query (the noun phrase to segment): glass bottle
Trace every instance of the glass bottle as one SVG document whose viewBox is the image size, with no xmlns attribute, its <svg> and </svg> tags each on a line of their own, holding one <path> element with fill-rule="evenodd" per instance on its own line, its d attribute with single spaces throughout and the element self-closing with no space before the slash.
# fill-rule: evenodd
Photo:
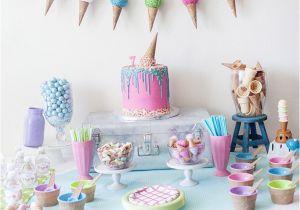
<svg viewBox="0 0 300 210">
<path fill-rule="evenodd" d="M 4 189 L 6 205 L 8 206 L 12 205 L 13 206 L 15 205 L 21 200 L 22 196 L 22 187 L 18 179 L 18 173 L 14 170 L 12 170 L 7 173 L 7 176 L 4 183 Z"/>
<path fill-rule="evenodd" d="M 30 157 L 25 157 L 24 164 L 21 171 L 20 177 L 23 188 L 34 188 L 35 184 L 37 180 L 36 176 L 36 172 L 35 167 Z"/>
<path fill-rule="evenodd" d="M 42 147 L 41 146 L 38 150 L 38 153 L 35 159 L 35 165 L 37 176 L 38 177 L 47 177 L 49 174 L 50 164 L 50 160 L 47 155 L 46 156 L 45 149 Z"/>
</svg>

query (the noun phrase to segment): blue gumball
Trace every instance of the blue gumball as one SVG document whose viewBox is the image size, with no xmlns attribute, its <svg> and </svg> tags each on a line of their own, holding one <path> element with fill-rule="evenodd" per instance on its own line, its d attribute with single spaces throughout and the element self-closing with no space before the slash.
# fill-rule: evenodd
<svg viewBox="0 0 300 210">
<path fill-rule="evenodd" d="M 67 101 L 68 104 L 71 104 L 72 102 L 71 98 L 70 100 L 69 98 Z"/>
<path fill-rule="evenodd" d="M 54 87 L 57 87 L 55 88 L 59 87 L 59 83 L 57 81 L 55 84 L 54 82 Z"/>
<path fill-rule="evenodd" d="M 62 108 L 62 111 L 65 115 L 68 111 L 65 107 L 63 110 Z"/>
<path fill-rule="evenodd" d="M 64 98 L 67 99 L 69 98 L 69 94 L 64 94 Z"/>
<path fill-rule="evenodd" d="M 66 90 L 70 89 L 69 88 L 69 84 L 65 84 L 64 86 L 63 84 L 63 89 Z"/>
<path fill-rule="evenodd" d="M 55 93 L 56 97 L 62 96 L 61 95 L 61 93 L 59 91 Z"/>
<path fill-rule="evenodd" d="M 51 94 L 51 90 L 50 89 L 46 89 L 46 94 L 49 94 L 47 95 Z"/>
<path fill-rule="evenodd" d="M 51 87 L 51 92 L 54 93 L 58 92 L 57 91 L 57 90 L 54 86 L 52 89 Z"/>
<path fill-rule="evenodd" d="M 62 97 L 61 95 L 58 99 L 61 101 L 65 100 L 64 99 L 63 95 Z"/>
<path fill-rule="evenodd" d="M 63 91 L 64 90 L 62 86 L 60 86 L 56 89 L 59 91 Z"/>
<path fill-rule="evenodd" d="M 58 117 L 63 118 L 64 116 L 64 114 L 62 113 L 58 113 Z"/>
<path fill-rule="evenodd" d="M 71 92 L 69 90 L 65 90 L 65 93 L 68 94 Z"/>
<path fill-rule="evenodd" d="M 54 98 L 52 98 L 50 99 L 51 103 L 56 103 L 57 100 Z"/>
<path fill-rule="evenodd" d="M 51 116 L 51 111 L 47 111 L 45 114 L 49 117 Z"/>
<path fill-rule="evenodd" d="M 70 106 L 71 105 L 67 103 L 66 105 L 65 103 L 66 108 L 69 108 Z"/>
<path fill-rule="evenodd" d="M 53 93 L 51 93 L 50 96 L 50 98 L 55 98 L 55 94 Z"/>
<path fill-rule="evenodd" d="M 56 108 L 56 112 L 59 113 L 61 113 L 62 109 L 61 111 L 61 108 Z"/>
<path fill-rule="evenodd" d="M 295 139 L 289 139 L 286 143 L 286 145 L 288 148 L 289 149 L 292 151 L 299 149 L 299 140 L 294 138 Z"/>
<path fill-rule="evenodd" d="M 64 109 L 66 106 L 63 102 L 61 105 L 60 103 L 60 108 Z"/>
<path fill-rule="evenodd" d="M 50 99 L 50 96 L 47 96 L 46 99 L 46 101 L 50 101 L 51 97 Z"/>
<path fill-rule="evenodd" d="M 54 109 L 58 108 L 57 107 L 57 104 L 53 103 L 55 104 L 52 104 L 51 108 Z"/>
<path fill-rule="evenodd" d="M 56 104 L 59 105 L 61 105 L 62 102 L 59 100 L 57 100 Z"/>
<path fill-rule="evenodd" d="M 68 112 L 71 113 L 72 111 L 72 109 L 70 108 L 68 108 Z"/>
<path fill-rule="evenodd" d="M 58 82 L 60 86 L 61 84 L 61 86 L 65 84 L 63 80 L 59 80 Z"/>
<path fill-rule="evenodd" d="M 56 117 L 57 113 L 56 111 L 52 111 L 51 113 L 54 117 L 55 115 Z"/>
</svg>

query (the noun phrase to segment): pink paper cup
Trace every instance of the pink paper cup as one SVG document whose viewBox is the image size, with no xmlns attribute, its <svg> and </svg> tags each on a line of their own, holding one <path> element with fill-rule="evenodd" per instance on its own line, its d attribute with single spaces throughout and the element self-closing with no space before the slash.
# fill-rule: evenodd
<svg viewBox="0 0 300 210">
<path fill-rule="evenodd" d="M 255 192 L 251 193 L 248 192 L 252 189 L 251 188 L 250 186 L 238 186 L 240 187 L 235 187 L 230 189 L 229 192 L 231 196 L 233 203 L 234 209 L 237 210 L 254 210 L 258 191 L 256 190 Z"/>
<path fill-rule="evenodd" d="M 215 167 L 216 167 L 216 170 L 215 175 L 218 176 L 227 176 L 230 174 L 227 170 L 227 166 L 229 161 L 230 148 L 231 140 L 231 135 L 226 135 L 228 136 L 210 136 L 211 150 Z"/>
<path fill-rule="evenodd" d="M 254 181 L 254 176 L 252 174 L 246 173 L 235 173 L 230 175 L 229 174 L 228 179 L 230 187 L 247 186 L 252 186 Z"/>
<path fill-rule="evenodd" d="M 272 157 L 274 158 L 270 158 L 269 161 L 269 166 L 272 168 L 276 168 L 280 167 L 291 168 L 292 166 L 292 160 L 286 161 L 285 162 L 283 157 Z"/>
</svg>

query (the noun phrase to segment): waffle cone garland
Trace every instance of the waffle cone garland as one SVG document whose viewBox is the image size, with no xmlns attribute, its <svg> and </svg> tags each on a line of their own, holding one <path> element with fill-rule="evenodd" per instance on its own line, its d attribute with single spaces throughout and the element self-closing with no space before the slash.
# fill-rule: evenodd
<svg viewBox="0 0 300 210">
<path fill-rule="evenodd" d="M 116 26 L 119 19 L 120 15 L 122 11 L 122 8 L 128 5 L 128 0 L 111 0 L 111 1 L 113 8 L 113 30 L 114 30 Z"/>
<path fill-rule="evenodd" d="M 236 4 L 235 0 L 227 0 L 230 8 L 232 11 L 235 17 L 237 17 L 236 8 Z"/>
<path fill-rule="evenodd" d="M 45 16 L 46 16 L 48 12 L 54 1 L 55 0 L 46 0 L 45 14 Z"/>
<path fill-rule="evenodd" d="M 148 13 L 149 29 L 151 33 L 154 23 L 158 10 L 158 9 L 161 4 L 161 0 L 145 0 L 145 4 L 148 8 Z"/>
<path fill-rule="evenodd" d="M 280 100 L 278 103 L 278 111 L 279 121 L 281 129 L 278 129 L 276 133 L 276 142 L 281 143 L 286 143 L 287 140 L 291 138 L 292 138 L 292 134 L 290 130 L 288 128 L 287 130 L 288 120 L 288 109 L 287 102 L 284 100 Z"/>
<path fill-rule="evenodd" d="M 182 0 L 185 5 L 187 8 L 193 23 L 195 27 L 196 29 L 197 27 L 197 12 L 196 5 L 198 2 L 198 0 Z"/>
<path fill-rule="evenodd" d="M 84 16 L 88 7 L 90 2 L 85 0 L 79 0 L 79 26 L 80 26 Z"/>
</svg>

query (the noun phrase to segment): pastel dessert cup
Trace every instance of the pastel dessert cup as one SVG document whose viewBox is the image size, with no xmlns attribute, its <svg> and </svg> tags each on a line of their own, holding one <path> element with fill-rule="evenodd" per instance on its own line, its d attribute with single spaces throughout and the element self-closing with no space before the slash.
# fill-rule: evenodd
<svg viewBox="0 0 300 210">
<path fill-rule="evenodd" d="M 231 172 L 232 174 L 235 173 L 246 173 L 253 174 L 254 170 L 254 166 L 253 166 L 249 163 L 234 163 L 230 165 Z"/>
<path fill-rule="evenodd" d="M 235 155 L 235 159 L 237 163 L 250 163 L 254 162 L 257 158 L 257 156 L 254 157 L 251 153 L 238 153 Z M 254 167 L 254 171 L 256 168 L 256 164 Z"/>
<path fill-rule="evenodd" d="M 84 182 L 84 186 L 83 187 L 82 192 L 86 194 L 86 202 L 90 202 L 94 200 L 94 197 L 96 188 L 96 184 L 93 184 L 92 186 L 92 181 L 90 180 L 84 180 L 80 181 L 75 181 L 71 183 L 71 189 L 73 193 L 79 185 L 81 183 L 79 182 Z"/>
<path fill-rule="evenodd" d="M 46 190 L 48 185 L 46 184 L 41 184 L 43 185 L 38 185 L 34 190 L 36 196 L 37 202 L 40 205 L 44 207 L 49 207 L 57 205 L 58 202 L 57 197 L 59 196 L 60 190 L 60 186 L 56 185 L 55 183 L 54 188 L 55 189 L 44 191 Z"/>
<path fill-rule="evenodd" d="M 285 162 L 283 157 L 272 157 L 274 158 L 270 158 L 269 161 L 269 166 L 272 168 L 276 168 L 280 167 L 291 168 L 292 166 L 292 160 L 286 161 Z"/>
<path fill-rule="evenodd" d="M 228 179 L 230 187 L 247 186 L 252 186 L 254 182 L 254 176 L 252 174 L 246 173 L 234 173 L 230 175 L 229 174 Z"/>
<path fill-rule="evenodd" d="M 293 174 L 289 168 L 279 167 L 277 168 L 271 168 L 268 170 L 268 174 L 270 181 L 275 180 L 292 180 L 293 176 Z"/>
<path fill-rule="evenodd" d="M 84 193 L 80 193 L 78 200 L 73 201 L 69 201 L 67 200 L 71 197 L 72 193 L 65 193 L 67 194 L 63 194 L 58 197 L 59 207 L 62 210 L 84 210 L 84 208 L 86 201 L 86 195 Z"/>
<path fill-rule="evenodd" d="M 249 186 L 238 186 L 240 187 L 235 187 L 230 189 L 229 192 L 231 196 L 233 203 L 234 209 L 237 210 L 254 210 L 257 196 L 257 190 L 253 192 L 249 191 L 251 190 L 251 187 Z"/>
<path fill-rule="evenodd" d="M 291 185 L 292 181 L 286 180 L 273 180 L 268 183 L 268 186 L 272 201 L 275 204 L 289 204 L 293 202 L 294 195 L 296 187 L 296 185 Z"/>
</svg>

